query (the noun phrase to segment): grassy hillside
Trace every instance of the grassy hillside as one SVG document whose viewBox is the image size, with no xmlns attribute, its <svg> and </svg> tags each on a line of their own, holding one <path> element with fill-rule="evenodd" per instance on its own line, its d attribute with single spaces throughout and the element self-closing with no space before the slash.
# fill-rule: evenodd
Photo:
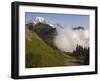
<svg viewBox="0 0 100 81">
<path fill-rule="evenodd" d="M 26 56 L 25 59 L 26 63 L 25 61 L 26 68 L 41 67 L 47 67 L 50 66 L 48 67 L 53 66 L 61 66 L 65 64 L 65 56 L 59 52 L 55 50 L 49 46 L 41 39 L 40 38 L 36 33 L 28 29 L 26 29 L 26 34 L 25 45 L 26 46 L 25 49 L 26 54 L 25 52 Z"/>
<path fill-rule="evenodd" d="M 68 54 L 66 54 L 58 50 L 51 47 L 42 40 L 33 30 L 29 30 L 27 26 L 26 28 L 25 37 L 25 55 L 26 53 L 25 58 L 25 64 L 26 68 L 42 67 L 47 67 L 62 66 L 73 66 L 80 65 L 84 65 L 84 56 L 75 56 Z"/>
</svg>

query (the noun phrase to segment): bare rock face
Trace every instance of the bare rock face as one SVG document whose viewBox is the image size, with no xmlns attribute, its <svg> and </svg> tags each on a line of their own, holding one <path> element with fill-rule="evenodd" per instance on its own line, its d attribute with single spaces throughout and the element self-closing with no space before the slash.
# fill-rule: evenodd
<svg viewBox="0 0 100 81">
<path fill-rule="evenodd" d="M 34 26 L 34 30 L 46 43 L 51 44 L 52 44 L 53 37 L 56 35 L 56 28 L 52 28 L 49 24 L 39 23 L 38 23 Z"/>
<path fill-rule="evenodd" d="M 30 29 L 28 30 L 34 31 L 38 34 L 40 38 L 44 40 L 47 44 L 52 45 L 54 44 L 52 42 L 54 37 L 57 33 L 56 28 L 53 27 L 48 24 L 44 23 L 40 23 L 40 22 L 36 24 L 29 23 L 31 24 L 29 24 L 26 26 Z"/>
</svg>

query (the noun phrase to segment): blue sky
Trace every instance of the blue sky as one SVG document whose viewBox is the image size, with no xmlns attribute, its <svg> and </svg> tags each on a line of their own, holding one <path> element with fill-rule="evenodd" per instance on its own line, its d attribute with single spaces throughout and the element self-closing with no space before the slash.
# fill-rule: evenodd
<svg viewBox="0 0 100 81">
<path fill-rule="evenodd" d="M 33 21 L 36 16 L 43 17 L 47 20 L 51 22 L 57 23 L 60 24 L 65 27 L 70 27 L 83 26 L 87 29 L 89 29 L 89 15 L 81 15 L 67 14 L 62 14 L 48 13 L 39 13 L 29 12 L 25 12 L 25 23 L 28 23 Z"/>
</svg>

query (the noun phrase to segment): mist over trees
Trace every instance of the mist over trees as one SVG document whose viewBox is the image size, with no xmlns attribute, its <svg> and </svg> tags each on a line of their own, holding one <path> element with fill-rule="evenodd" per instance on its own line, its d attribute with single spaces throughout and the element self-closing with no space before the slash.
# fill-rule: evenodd
<svg viewBox="0 0 100 81">
<path fill-rule="evenodd" d="M 84 65 L 89 65 L 89 49 L 91 48 L 87 47 L 88 48 L 78 45 L 77 43 L 76 49 L 75 51 L 74 49 L 72 54 L 76 56 L 84 56 Z"/>
<path fill-rule="evenodd" d="M 77 49 L 73 50 L 73 54 L 80 55 L 87 55 L 89 52 L 89 47 L 86 48 L 86 47 L 81 46 L 77 44 L 76 48 Z"/>
</svg>

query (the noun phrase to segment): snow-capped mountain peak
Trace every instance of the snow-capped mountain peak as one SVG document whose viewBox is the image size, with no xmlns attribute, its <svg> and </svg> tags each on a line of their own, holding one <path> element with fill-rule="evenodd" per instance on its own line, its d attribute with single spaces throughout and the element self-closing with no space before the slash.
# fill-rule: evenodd
<svg viewBox="0 0 100 81">
<path fill-rule="evenodd" d="M 50 21 L 46 20 L 44 17 L 40 16 L 36 16 L 33 21 L 34 24 L 41 23 L 47 24 L 53 28 L 63 28 L 60 24 Z"/>
<path fill-rule="evenodd" d="M 35 16 L 34 23 L 34 24 L 41 23 L 45 23 L 45 19 L 46 18 L 37 16 L 36 18 Z"/>
</svg>

